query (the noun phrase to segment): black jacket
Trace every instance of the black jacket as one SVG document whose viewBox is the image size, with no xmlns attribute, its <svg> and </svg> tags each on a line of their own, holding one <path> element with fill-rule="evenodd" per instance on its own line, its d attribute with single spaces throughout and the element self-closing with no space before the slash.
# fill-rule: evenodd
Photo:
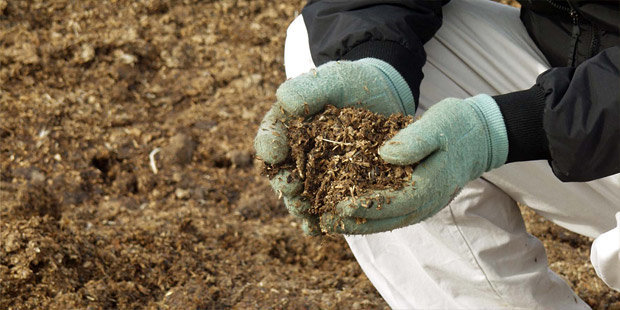
<svg viewBox="0 0 620 310">
<path fill-rule="evenodd" d="M 545 0 L 522 0 L 521 19 L 531 37 L 553 67 L 539 76 L 531 89 L 495 96 L 505 121 L 509 140 L 508 162 L 542 159 L 550 160 L 554 173 L 562 181 L 588 181 L 620 172 L 620 1 Z M 316 65 L 339 59 L 350 60 L 372 57 L 384 60 L 398 70 L 408 83 L 417 104 L 420 84 L 423 77 L 422 68 L 427 58 L 422 45 L 429 40 L 442 25 L 441 7 L 449 1 L 392 0 L 388 1 L 366 0 L 311 0 L 302 11 L 309 37 L 311 54 Z"/>
</svg>

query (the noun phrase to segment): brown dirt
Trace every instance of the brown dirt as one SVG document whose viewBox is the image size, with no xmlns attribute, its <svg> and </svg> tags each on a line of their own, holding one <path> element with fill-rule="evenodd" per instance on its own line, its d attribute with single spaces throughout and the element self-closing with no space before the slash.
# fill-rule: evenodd
<svg viewBox="0 0 620 310">
<path fill-rule="evenodd" d="M 301 194 L 312 206 L 309 213 L 318 215 L 334 211 L 336 204 L 347 199 L 355 199 L 371 190 L 388 189 L 401 189 L 405 182 L 410 180 L 413 167 L 394 166 L 386 163 L 377 156 L 377 149 L 386 141 L 413 121 L 413 117 L 395 114 L 388 117 L 374 113 L 364 109 L 351 107 L 341 109 L 328 105 L 324 111 L 308 119 L 298 118 L 290 120 L 287 125 L 289 142 L 291 149 L 291 158 L 283 164 L 268 168 L 268 175 L 283 168 L 291 169 L 292 177 L 303 180 L 304 189 Z"/>
<path fill-rule="evenodd" d="M 0 309 L 142 308 L 185 309 L 212 308 L 383 308 L 387 307 L 360 269 L 341 237 L 317 239 L 302 236 L 298 225 L 278 202 L 252 156 L 252 140 L 261 118 L 274 99 L 275 88 L 284 80 L 281 51 L 286 28 L 302 2 L 158 0 L 0 1 Z M 594 278 L 587 257 L 589 241 L 575 243 L 552 230 L 540 230 L 548 241 L 552 268 L 561 271 L 586 301 L 601 308 L 620 299 Z M 573 250 L 569 255 L 553 255 L 559 247 Z"/>
<path fill-rule="evenodd" d="M 611 290 L 597 275 L 589 259 L 591 246 L 593 239 L 566 230 L 546 220 L 527 207 L 521 205 L 521 211 L 524 217 L 527 231 L 542 240 L 547 253 L 550 268 L 564 279 L 582 299 L 594 309 L 620 309 L 620 292 Z"/>
</svg>

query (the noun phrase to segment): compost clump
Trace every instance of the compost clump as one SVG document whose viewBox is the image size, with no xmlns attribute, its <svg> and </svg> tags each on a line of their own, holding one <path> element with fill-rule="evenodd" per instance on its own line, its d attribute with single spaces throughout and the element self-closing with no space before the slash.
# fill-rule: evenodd
<svg viewBox="0 0 620 310">
<path fill-rule="evenodd" d="M 378 153 L 379 147 L 402 129 L 413 122 L 413 117 L 396 114 L 389 116 L 379 115 L 363 108 L 349 107 L 339 109 L 330 105 L 323 112 L 308 119 L 298 118 L 287 121 L 289 145 L 291 149 L 290 158 L 282 164 L 272 166 L 266 165 L 266 172 L 271 178 L 281 169 L 290 169 L 293 175 L 288 181 L 302 180 L 304 185 L 301 196 L 309 201 L 312 206 L 308 213 L 318 215 L 329 212 L 333 213 L 336 205 L 344 199 L 355 200 L 372 190 L 387 189 L 400 189 L 411 180 L 412 166 L 397 166 L 383 162 Z"/>
</svg>

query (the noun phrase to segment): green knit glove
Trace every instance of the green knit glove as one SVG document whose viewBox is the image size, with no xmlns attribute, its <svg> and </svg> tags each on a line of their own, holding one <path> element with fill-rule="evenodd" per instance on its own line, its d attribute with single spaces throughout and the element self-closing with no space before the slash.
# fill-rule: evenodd
<svg viewBox="0 0 620 310">
<path fill-rule="evenodd" d="M 391 164 L 404 165 L 419 163 L 413 172 L 411 184 L 398 191 L 385 190 L 375 191 L 353 201 L 346 200 L 337 204 L 338 215 L 324 214 L 321 218 L 320 226 L 327 231 L 349 234 L 366 234 L 387 231 L 417 223 L 435 214 L 447 205 L 469 181 L 478 178 L 485 172 L 503 165 L 506 161 L 508 150 L 508 143 L 506 130 L 502 115 L 494 99 L 483 94 L 466 99 L 448 98 L 434 105 L 418 120 L 401 131 L 379 149 L 379 153 L 383 160 Z"/>
<path fill-rule="evenodd" d="M 271 164 L 276 164 L 285 160 L 289 153 L 286 129 L 283 122 L 292 117 L 307 117 L 321 112 L 328 103 L 337 107 L 356 106 L 386 115 L 397 113 L 412 114 L 416 112 L 412 94 L 406 82 L 398 72 L 386 62 L 371 57 L 356 61 L 335 61 L 327 63 L 310 72 L 284 82 L 276 92 L 277 101 L 265 116 L 259 128 L 254 144 L 258 157 Z M 298 196 L 304 186 L 299 182 L 292 181 L 289 171 L 283 171 L 270 182 L 276 193 L 281 193 L 290 213 L 304 219 L 303 228 L 307 234 L 318 234 L 318 218 L 303 214 L 308 207 L 307 203 Z"/>
</svg>

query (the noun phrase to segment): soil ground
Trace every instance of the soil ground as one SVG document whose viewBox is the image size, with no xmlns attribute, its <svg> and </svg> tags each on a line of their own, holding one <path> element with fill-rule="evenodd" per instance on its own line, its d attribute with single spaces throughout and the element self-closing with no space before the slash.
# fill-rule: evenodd
<svg viewBox="0 0 620 310">
<path fill-rule="evenodd" d="M 253 156 L 252 141 L 259 122 L 271 103 L 277 86 L 284 80 L 282 52 L 286 26 L 301 8 L 301 1 L 218 1 L 40 0 L 26 1 L 0 0 L 0 309 L 140 308 L 185 309 L 214 308 L 384 308 L 388 307 L 364 275 L 341 237 L 311 238 L 302 236 L 298 225 L 272 193 Z M 562 275 L 589 304 L 598 309 L 619 307 L 620 294 L 611 292 L 596 277 L 588 260 L 590 240 L 567 232 L 527 212 L 528 229 L 542 238 L 548 250 L 551 268 Z"/>
</svg>

